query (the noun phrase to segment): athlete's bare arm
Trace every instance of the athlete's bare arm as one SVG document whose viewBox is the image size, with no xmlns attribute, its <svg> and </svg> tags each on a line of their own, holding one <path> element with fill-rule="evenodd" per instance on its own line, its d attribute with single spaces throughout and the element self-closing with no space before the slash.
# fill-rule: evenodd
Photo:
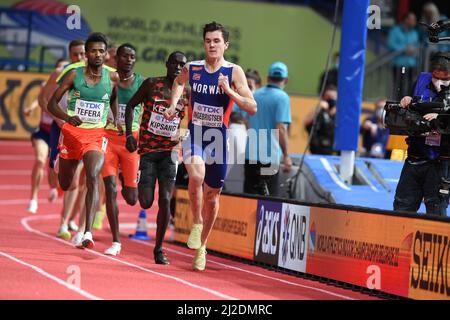
<svg viewBox="0 0 450 320">
<path fill-rule="evenodd" d="M 48 111 L 48 104 L 50 99 L 58 87 L 57 81 L 56 80 L 60 73 L 62 72 L 63 68 L 58 68 L 51 74 L 48 80 L 42 88 L 38 96 L 38 98 L 39 106 L 46 112 L 61 126 L 62 122 L 59 118 L 56 117 Z"/>
<path fill-rule="evenodd" d="M 153 85 L 150 79 L 151 78 L 147 78 L 141 85 L 133 96 L 129 101 L 126 106 L 125 113 L 126 139 L 126 149 L 131 153 L 137 150 L 137 143 L 132 133 L 132 128 L 133 116 L 134 110 L 136 106 L 142 103 L 146 100 L 146 97 L 150 96 L 149 92 L 153 90 Z"/>
<path fill-rule="evenodd" d="M 175 79 L 173 83 L 171 94 L 170 107 L 166 110 L 165 114 L 164 112 L 165 117 L 170 119 L 174 117 L 177 111 L 176 108 L 177 104 L 183 93 L 183 92 L 185 85 L 189 78 L 189 63 L 186 63 L 181 72 Z"/>
<path fill-rule="evenodd" d="M 70 116 L 65 112 L 61 108 L 58 103 L 66 92 L 73 88 L 73 82 L 76 75 L 75 69 L 64 78 L 63 82 L 56 90 L 52 96 L 47 106 L 49 113 L 62 120 L 69 123 L 74 126 L 78 126 L 82 124 L 81 119 L 77 116 Z"/>
<path fill-rule="evenodd" d="M 133 115 L 135 107 L 140 104 L 144 102 L 147 96 L 149 91 L 152 90 L 152 84 L 149 77 L 143 81 L 141 85 L 132 97 L 128 102 L 126 106 L 125 113 L 126 136 L 132 136 L 132 129 Z"/>
<path fill-rule="evenodd" d="M 110 99 L 110 106 L 114 119 L 114 123 L 119 131 L 119 135 L 122 135 L 123 133 L 122 127 L 119 123 L 118 114 L 119 114 L 118 109 L 118 97 L 117 93 L 118 89 L 118 84 L 120 80 L 119 76 L 117 72 L 110 72 L 110 76 L 112 85 L 112 93 Z"/>
<path fill-rule="evenodd" d="M 249 87 L 248 86 L 245 74 L 241 67 L 237 65 L 233 66 L 232 80 L 232 84 L 233 90 L 230 86 L 229 81 L 227 76 L 220 74 L 218 84 L 224 90 L 226 94 L 230 96 L 233 101 L 238 105 L 238 107 L 245 111 L 251 115 L 255 114 L 257 110 L 257 104 Z"/>
</svg>

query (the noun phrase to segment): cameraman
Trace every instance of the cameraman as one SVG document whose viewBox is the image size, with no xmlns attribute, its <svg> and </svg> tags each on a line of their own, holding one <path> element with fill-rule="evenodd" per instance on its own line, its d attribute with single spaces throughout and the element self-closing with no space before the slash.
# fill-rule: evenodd
<svg viewBox="0 0 450 320">
<path fill-rule="evenodd" d="M 406 140 L 408 147 L 408 156 L 403 167 L 396 191 L 393 210 L 418 212 L 423 197 L 427 214 L 446 216 L 446 209 L 448 205 L 448 196 L 440 196 L 441 177 L 448 179 L 448 165 L 450 157 L 450 136 L 440 134 L 433 130 L 424 136 L 409 136 Z M 418 98 L 418 102 L 442 102 L 450 84 L 450 53 L 437 53 L 432 57 L 430 66 L 431 72 L 422 72 L 419 77 L 414 87 L 413 96 Z M 409 106 L 413 98 L 405 95 L 400 102 L 401 107 L 405 108 Z M 437 118 L 438 113 L 430 113 L 423 116 L 428 122 Z"/>
</svg>

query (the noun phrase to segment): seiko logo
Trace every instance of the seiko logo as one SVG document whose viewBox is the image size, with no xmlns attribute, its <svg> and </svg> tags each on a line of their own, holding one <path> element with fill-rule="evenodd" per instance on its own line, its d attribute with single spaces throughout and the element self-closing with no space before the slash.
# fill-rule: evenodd
<svg viewBox="0 0 450 320">
<path fill-rule="evenodd" d="M 424 233 L 417 231 L 414 238 L 412 251 L 413 255 L 413 263 L 411 269 L 410 288 L 416 289 L 419 288 L 428 291 L 443 294 L 450 296 L 449 275 L 450 277 L 449 263 L 450 245 L 448 236 L 428 233 Z"/>
</svg>

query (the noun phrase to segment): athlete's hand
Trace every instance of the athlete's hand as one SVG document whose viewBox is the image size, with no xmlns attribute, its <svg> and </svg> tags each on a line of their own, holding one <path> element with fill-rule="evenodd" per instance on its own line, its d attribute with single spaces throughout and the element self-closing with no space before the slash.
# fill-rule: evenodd
<svg viewBox="0 0 450 320">
<path fill-rule="evenodd" d="M 81 119 L 77 116 L 69 116 L 68 120 L 67 122 L 73 126 L 78 126 L 82 124 L 82 123 Z"/>
<path fill-rule="evenodd" d="M 126 149 L 131 153 L 135 152 L 137 149 L 137 143 L 133 135 L 132 134 L 128 134 L 126 140 Z"/>
<path fill-rule="evenodd" d="M 221 73 L 220 74 L 218 80 L 218 86 L 223 89 L 226 94 L 228 94 L 230 91 L 231 90 L 230 85 L 228 80 L 228 76 L 226 76 Z"/>
<path fill-rule="evenodd" d="M 171 105 L 170 107 L 166 109 L 163 115 L 167 120 L 171 120 L 175 117 L 177 112 L 176 107 Z"/>
<path fill-rule="evenodd" d="M 189 134 L 189 130 L 188 129 L 180 128 L 179 131 L 179 141 L 184 141 L 188 138 Z"/>
<path fill-rule="evenodd" d="M 124 132 L 123 127 L 119 121 L 119 120 L 116 119 L 114 122 L 114 124 L 118 131 L 118 135 L 121 136 L 125 133 Z"/>
<path fill-rule="evenodd" d="M 402 98 L 400 102 L 400 106 L 403 108 L 406 108 L 411 103 L 412 99 L 412 97 L 408 96 L 406 96 Z"/>
</svg>

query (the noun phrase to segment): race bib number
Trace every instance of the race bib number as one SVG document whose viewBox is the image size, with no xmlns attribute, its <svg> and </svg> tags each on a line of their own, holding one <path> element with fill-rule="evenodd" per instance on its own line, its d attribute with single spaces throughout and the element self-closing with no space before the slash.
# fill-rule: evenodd
<svg viewBox="0 0 450 320">
<path fill-rule="evenodd" d="M 433 131 L 429 133 L 427 137 L 426 136 L 425 144 L 431 146 L 440 146 L 441 142 L 441 134 L 435 131 Z"/>
<path fill-rule="evenodd" d="M 118 113 L 119 111 L 118 119 L 120 124 L 125 124 L 125 116 L 126 104 L 119 104 Z M 132 113 L 132 123 L 134 119 L 134 113 Z"/>
<path fill-rule="evenodd" d="M 171 120 L 167 120 L 163 115 L 155 112 L 152 112 L 148 127 L 148 130 L 152 133 L 156 135 L 167 137 L 175 137 L 177 133 L 180 122 L 180 118 L 175 118 Z"/>
<path fill-rule="evenodd" d="M 85 101 L 77 98 L 75 106 L 75 113 L 83 122 L 92 123 L 97 123 L 101 122 L 105 106 L 105 103 L 99 102 Z"/>
<path fill-rule="evenodd" d="M 197 103 L 194 103 L 192 118 L 192 123 L 195 125 L 201 126 L 221 128 L 223 124 L 223 108 L 214 106 L 205 105 Z"/>
</svg>

